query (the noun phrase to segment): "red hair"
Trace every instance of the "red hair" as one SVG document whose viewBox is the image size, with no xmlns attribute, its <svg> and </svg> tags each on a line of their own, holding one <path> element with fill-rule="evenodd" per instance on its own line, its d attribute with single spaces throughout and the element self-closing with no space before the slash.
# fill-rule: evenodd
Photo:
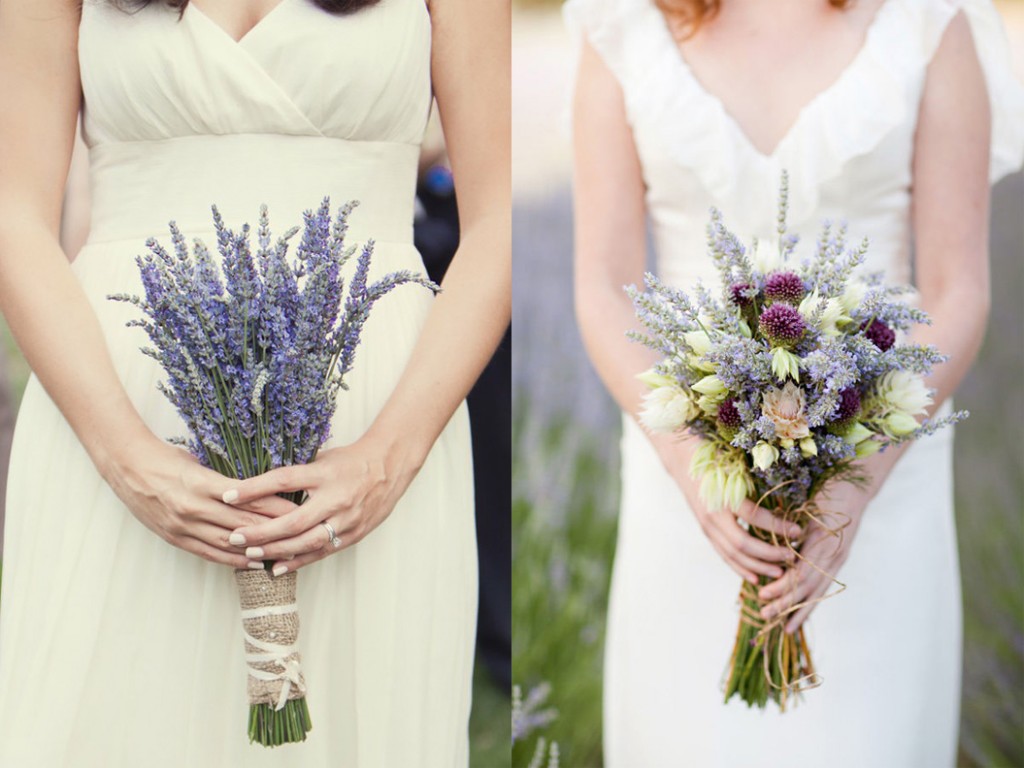
<svg viewBox="0 0 1024 768">
<path fill-rule="evenodd" d="M 721 0 L 654 0 L 655 4 L 664 15 L 673 34 L 680 39 L 685 39 L 696 33 L 702 24 L 712 19 L 720 9 Z M 846 9 L 854 0 L 828 0 L 830 5 L 839 9 Z"/>
</svg>

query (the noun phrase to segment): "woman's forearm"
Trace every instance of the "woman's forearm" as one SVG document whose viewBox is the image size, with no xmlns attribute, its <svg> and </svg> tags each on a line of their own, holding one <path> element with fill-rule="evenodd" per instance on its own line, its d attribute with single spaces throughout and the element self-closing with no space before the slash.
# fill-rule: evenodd
<svg viewBox="0 0 1024 768">
<path fill-rule="evenodd" d="M 433 444 L 490 359 L 508 326 L 511 308 L 511 256 L 510 219 L 506 212 L 483 217 L 463 231 L 460 245 L 431 309 L 416 346 L 397 386 L 368 432 L 367 437 L 381 439 L 394 450 L 400 451 L 403 461 L 416 466 L 422 463 Z"/>
<path fill-rule="evenodd" d="M 609 279 L 590 280 L 583 276 L 577 279 L 576 311 L 578 323 L 586 350 L 600 378 L 623 412 L 637 421 L 641 404 L 648 389 L 636 376 L 658 362 L 658 355 L 643 345 L 628 338 L 627 333 L 632 330 L 642 330 L 631 302 L 622 287 L 613 286 Z M 689 468 L 690 458 L 697 445 L 697 439 L 683 439 L 679 434 L 656 434 L 644 430 L 667 468 L 688 493 L 693 490 L 690 485 Z"/>
<path fill-rule="evenodd" d="M 0 226 L 0 306 L 16 340 L 35 374 L 102 472 L 117 456 L 118 448 L 147 433 L 146 427 L 128 398 L 114 369 L 99 322 L 54 235 L 46 226 L 18 216 L 16 211 L 8 210 Z"/>
<path fill-rule="evenodd" d="M 928 408 L 929 417 L 933 416 L 942 404 L 953 395 L 972 365 L 983 341 L 988 315 L 988 298 L 987 287 L 972 286 L 971 281 L 962 281 L 959 287 L 950 286 L 940 297 L 922 302 L 922 307 L 932 319 L 932 325 L 916 327 L 909 340 L 918 343 L 934 345 L 950 359 L 936 366 L 926 380 L 930 388 L 935 390 L 932 405 Z M 862 465 L 868 476 L 868 482 L 860 491 L 866 503 L 875 496 L 902 455 L 909 447 L 908 443 L 874 455 L 863 461 Z"/>
</svg>

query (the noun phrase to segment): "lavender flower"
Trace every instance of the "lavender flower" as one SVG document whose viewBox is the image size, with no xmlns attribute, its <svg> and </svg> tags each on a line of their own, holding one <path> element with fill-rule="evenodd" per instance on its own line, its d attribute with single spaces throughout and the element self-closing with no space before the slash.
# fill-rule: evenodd
<svg viewBox="0 0 1024 768">
<path fill-rule="evenodd" d="M 329 436 L 338 390 L 343 388 L 373 304 L 400 284 L 415 283 L 437 292 L 437 285 L 408 271 L 394 272 L 371 284 L 367 281 L 374 243 L 364 245 L 346 293 L 343 269 L 356 250 L 345 243 L 349 218 L 358 203 L 343 204 L 332 221 L 330 202 L 326 197 L 316 211 L 305 211 L 302 235 L 293 258 L 288 257 L 290 242 L 300 228 L 292 228 L 274 242 L 265 206 L 258 219 L 256 252 L 251 250 L 249 225 L 236 232 L 226 226 L 217 208 L 213 207 L 217 258 L 197 239 L 190 253 L 184 237 L 173 221 L 170 226 L 173 255 L 153 239 L 147 241 L 148 254 L 137 257 L 145 298 L 116 293 L 108 299 L 134 304 L 144 316 L 127 324 L 145 330 L 153 346 L 142 350 L 162 365 L 167 379 L 158 386 L 180 414 L 191 436 L 177 439 L 204 464 L 232 477 L 247 478 L 276 467 L 309 462 Z"/>
</svg>

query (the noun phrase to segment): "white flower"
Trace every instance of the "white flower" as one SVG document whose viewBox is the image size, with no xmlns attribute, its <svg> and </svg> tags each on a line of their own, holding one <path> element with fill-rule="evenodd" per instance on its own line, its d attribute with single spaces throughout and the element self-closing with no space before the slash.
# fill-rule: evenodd
<svg viewBox="0 0 1024 768">
<path fill-rule="evenodd" d="M 840 324 L 852 322 L 847 314 L 841 299 L 833 298 L 823 300 L 815 289 L 801 301 L 798 309 L 802 317 L 810 324 L 813 316 L 819 307 L 823 305 L 821 313 L 818 319 L 818 326 L 825 336 L 838 336 L 841 332 L 837 329 Z"/>
<path fill-rule="evenodd" d="M 845 314 L 850 315 L 858 309 L 863 301 L 868 287 L 866 283 L 862 280 L 855 277 L 850 279 L 840 299 L 840 303 Z"/>
<path fill-rule="evenodd" d="M 727 506 L 735 512 L 755 490 L 753 480 L 749 473 L 742 453 L 737 449 L 721 446 L 710 442 L 702 445 L 695 451 L 691 464 L 691 476 L 700 479 L 700 496 L 710 511 L 715 511 Z"/>
<path fill-rule="evenodd" d="M 806 457 L 815 456 L 819 453 L 817 447 L 812 437 L 808 436 L 800 441 L 800 447 L 802 455 Z"/>
<path fill-rule="evenodd" d="M 711 339 L 704 330 L 697 330 L 684 333 L 683 338 L 694 354 L 701 356 L 705 354 L 711 349 L 712 345 Z"/>
<path fill-rule="evenodd" d="M 757 443 L 751 451 L 751 455 L 753 459 L 755 467 L 763 471 L 768 469 L 778 460 L 779 452 L 777 448 L 762 440 Z"/>
<path fill-rule="evenodd" d="M 912 415 L 926 413 L 926 409 L 933 401 L 929 390 L 920 375 L 905 371 L 892 371 L 882 376 L 876 383 L 875 390 L 877 397 L 887 405 L 890 410 L 897 410 Z"/>
<path fill-rule="evenodd" d="M 673 432 L 693 420 L 698 414 L 698 409 L 689 394 L 673 382 L 672 384 L 655 388 L 644 396 L 642 409 L 639 415 L 640 422 L 652 432 Z"/>
<path fill-rule="evenodd" d="M 755 271 L 767 275 L 774 271 L 781 269 L 782 265 L 779 244 L 771 239 L 767 238 L 758 240 L 752 261 L 752 265 Z"/>
<path fill-rule="evenodd" d="M 805 396 L 801 389 L 792 382 L 788 382 L 781 390 L 773 387 L 763 395 L 762 408 L 762 413 L 773 421 L 776 431 L 776 435 L 780 438 L 791 440 L 799 440 L 806 437 L 810 434 L 805 412 Z"/>
</svg>

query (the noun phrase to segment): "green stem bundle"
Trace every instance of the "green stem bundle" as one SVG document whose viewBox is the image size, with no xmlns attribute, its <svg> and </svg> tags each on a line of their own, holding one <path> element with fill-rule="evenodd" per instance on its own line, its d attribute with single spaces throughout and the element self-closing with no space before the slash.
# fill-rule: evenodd
<svg viewBox="0 0 1024 768">
<path fill-rule="evenodd" d="M 292 743 L 305 741 L 307 733 L 312 729 L 312 725 L 305 697 L 287 701 L 283 709 L 276 711 L 271 704 L 263 703 L 250 706 L 248 729 L 250 743 L 257 742 L 264 746 L 273 747 L 288 743 Z"/>
<path fill-rule="evenodd" d="M 795 633 L 785 633 L 785 617 L 778 617 L 770 622 L 762 618 L 761 611 L 765 604 L 758 596 L 759 589 L 771 581 L 762 575 L 757 586 L 744 582 L 740 590 L 741 617 L 729 669 L 725 690 L 725 702 L 737 695 L 750 706 L 764 708 L 770 698 L 784 712 L 789 701 L 815 681 L 815 674 L 802 625 Z M 773 535 L 751 526 L 750 533 L 763 541 L 772 542 Z"/>
</svg>

